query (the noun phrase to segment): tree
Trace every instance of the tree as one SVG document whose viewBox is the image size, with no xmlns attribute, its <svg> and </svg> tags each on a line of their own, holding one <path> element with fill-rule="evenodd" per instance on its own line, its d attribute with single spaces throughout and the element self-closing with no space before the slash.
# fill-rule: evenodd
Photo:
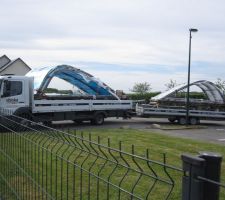
<svg viewBox="0 0 225 200">
<path fill-rule="evenodd" d="M 170 79 L 169 83 L 165 84 L 166 88 L 166 90 L 169 90 L 173 88 L 178 85 L 176 81 L 177 80 Z"/>
<path fill-rule="evenodd" d="M 219 78 L 217 78 L 216 82 L 215 80 L 215 85 L 220 89 L 221 89 L 224 94 L 225 92 L 225 81 Z"/>
<path fill-rule="evenodd" d="M 132 89 L 131 90 L 132 92 L 140 94 L 144 94 L 148 92 L 150 92 L 151 88 L 151 87 L 150 83 L 145 82 L 143 83 L 135 83 Z"/>
</svg>

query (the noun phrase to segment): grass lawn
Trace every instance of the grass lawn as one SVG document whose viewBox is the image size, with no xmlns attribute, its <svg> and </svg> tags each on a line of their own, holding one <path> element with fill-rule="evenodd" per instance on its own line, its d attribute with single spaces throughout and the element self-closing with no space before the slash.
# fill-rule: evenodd
<svg viewBox="0 0 225 200">
<path fill-rule="evenodd" d="M 77 148 L 75 151 L 73 146 L 64 143 L 72 138 L 62 136 L 57 133 L 53 135 L 44 133 L 41 135 L 31 133 L 9 134 L 0 134 L 0 147 L 9 153 L 16 163 L 23 167 L 28 174 L 33 178 L 27 181 L 24 177 L 24 172 L 12 173 L 15 167 L 13 161 L 7 159 L 0 155 L 0 165 L 3 166 L 8 163 L 9 169 L 3 167 L 0 171 L 4 176 L 4 170 L 7 170 L 7 176 L 10 185 L 13 186 L 17 183 L 26 185 L 22 189 L 27 188 L 29 194 L 23 191 L 24 199 L 30 199 L 41 194 L 36 188 L 31 186 L 33 179 L 53 196 L 58 196 L 59 199 L 71 199 L 75 195 L 77 200 L 82 193 L 84 199 L 92 198 L 90 199 L 97 199 L 98 194 L 100 199 L 106 199 L 106 192 L 110 191 L 107 195 L 112 199 L 118 199 L 118 189 L 109 185 L 103 181 L 99 180 L 94 176 L 90 176 L 89 171 L 93 174 L 98 175 L 104 179 L 129 191 L 131 191 L 135 183 L 139 179 L 139 174 L 112 162 L 106 162 L 98 157 L 97 161 L 95 156 L 88 153 L 92 151 L 103 157 L 107 157 L 124 165 L 126 165 L 125 159 L 129 166 L 138 169 L 135 160 L 139 163 L 141 168 L 146 172 L 150 173 L 149 167 L 143 161 L 124 155 L 122 159 L 120 154 L 103 148 L 98 149 L 98 145 L 90 146 L 89 137 L 97 144 L 98 142 L 107 146 L 108 144 L 108 138 L 110 138 L 110 147 L 117 149 L 122 149 L 123 151 L 136 154 L 142 157 L 146 157 L 146 149 L 149 149 L 149 159 L 164 163 L 164 154 L 166 154 L 166 162 L 167 164 L 181 168 L 182 164 L 180 157 L 182 153 L 188 153 L 196 155 L 200 151 L 208 151 L 217 152 L 225 156 L 225 146 L 201 142 L 197 142 L 189 139 L 182 139 L 158 134 L 147 131 L 143 131 L 131 129 L 91 129 L 90 131 L 86 129 L 83 133 L 76 133 L 78 139 L 74 141 Z M 137 186 L 133 192 L 136 193 L 144 199 L 154 181 L 149 179 L 148 177 L 142 176 Z M 181 183 L 182 173 L 167 169 L 175 182 L 175 186 L 170 199 L 181 199 Z M 164 199 L 169 190 L 168 185 L 161 183 L 158 181 L 151 193 L 150 199 Z M 151 164 L 151 166 L 155 171 L 159 177 L 168 179 L 163 168 L 157 165 Z M 223 160 L 222 167 L 222 180 L 225 181 L 225 163 Z M 129 197 L 121 192 L 121 199 L 130 199 Z M 225 195 L 224 189 L 221 189 L 221 199 L 224 199 Z M 74 130 L 69 130 L 69 133 L 74 134 Z M 17 187 L 15 191 L 20 192 L 20 188 Z M 75 162 L 78 167 L 74 168 L 73 164 Z M 87 150 L 86 152 L 79 150 L 79 148 Z M 78 166 L 82 166 L 85 170 L 81 170 Z M 121 140 L 122 145 L 118 146 Z M 132 150 L 132 143 L 135 147 Z M 0 180 L 0 187 L 3 185 Z M 4 190 L 1 187 L 0 192 Z M 10 148 L 14 149 L 11 152 Z"/>
<path fill-rule="evenodd" d="M 134 144 L 135 146 L 136 152 L 140 154 L 144 154 L 146 149 L 150 149 L 150 154 L 158 160 L 163 153 L 167 153 L 166 154 L 168 158 L 168 162 L 173 165 L 181 166 L 181 162 L 180 158 L 181 154 L 186 153 L 197 155 L 199 151 L 207 151 L 216 152 L 220 153 L 225 158 L 225 146 L 217 144 L 204 142 L 188 139 L 179 138 L 170 136 L 165 136 L 165 134 L 161 134 L 148 131 L 132 129 L 90 129 L 89 131 L 87 128 L 83 134 L 87 136 L 89 133 L 97 139 L 98 135 L 101 139 L 101 143 L 107 143 L 107 139 L 110 138 L 112 142 L 113 147 L 118 148 L 119 141 L 122 141 L 125 151 L 131 151 L 131 145 Z M 223 163 L 223 170 L 225 173 L 225 167 L 224 169 L 225 160 Z"/>
<path fill-rule="evenodd" d="M 217 144 L 204 142 L 188 139 L 179 138 L 170 136 L 166 136 L 163 134 L 140 130 L 130 129 L 94 129 L 90 130 L 93 136 L 99 136 L 103 140 L 100 142 L 106 143 L 108 137 L 110 138 L 115 148 L 118 148 L 118 142 L 121 141 L 123 142 L 123 147 L 125 151 L 131 151 L 131 144 L 134 144 L 135 146 L 136 153 L 140 155 L 145 155 L 145 150 L 149 148 L 150 157 L 155 160 L 162 161 L 162 154 L 166 153 L 167 161 L 168 164 L 179 167 L 182 167 L 181 156 L 184 152 L 185 153 L 196 155 L 203 151 L 216 152 L 222 155 L 223 157 L 221 172 L 221 180 L 224 184 L 225 180 L 225 146 Z M 224 199 L 225 195 L 225 189 L 221 188 L 221 199 Z M 174 181 L 180 184 L 180 177 L 175 176 L 176 180 Z M 174 192 L 178 194 L 180 188 L 178 185 Z M 87 134 L 88 130 L 85 131 L 84 135 Z"/>
</svg>

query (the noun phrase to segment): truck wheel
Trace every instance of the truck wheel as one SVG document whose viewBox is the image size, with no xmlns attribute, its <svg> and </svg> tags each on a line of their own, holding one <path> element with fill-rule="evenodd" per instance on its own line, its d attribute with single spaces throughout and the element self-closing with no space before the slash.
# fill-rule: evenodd
<svg viewBox="0 0 225 200">
<path fill-rule="evenodd" d="M 186 123 L 186 118 L 185 117 L 181 117 L 180 119 L 179 117 L 179 124 L 181 125 L 185 125 Z"/>
<path fill-rule="evenodd" d="M 169 117 L 168 120 L 169 122 L 174 123 L 176 120 L 176 118 L 174 117 Z"/>
<path fill-rule="evenodd" d="M 79 125 L 83 123 L 83 120 L 80 120 L 76 119 L 78 120 L 73 120 L 75 123 Z"/>
<path fill-rule="evenodd" d="M 196 125 L 200 123 L 200 120 L 198 118 L 192 117 L 191 117 L 189 121 L 190 124 L 192 125 Z"/>
<path fill-rule="evenodd" d="M 51 127 L 52 125 L 52 121 L 44 121 L 43 124 L 44 126 Z"/>
<path fill-rule="evenodd" d="M 95 125 L 102 125 L 104 122 L 104 116 L 105 118 L 104 114 L 100 113 L 96 115 L 95 115 L 94 119 L 91 120 L 91 123 Z"/>
<path fill-rule="evenodd" d="M 20 124 L 19 126 L 18 124 L 17 130 L 20 131 L 26 131 L 28 129 L 31 124 L 31 118 L 29 113 L 22 113 L 18 115 L 18 121 Z"/>
</svg>

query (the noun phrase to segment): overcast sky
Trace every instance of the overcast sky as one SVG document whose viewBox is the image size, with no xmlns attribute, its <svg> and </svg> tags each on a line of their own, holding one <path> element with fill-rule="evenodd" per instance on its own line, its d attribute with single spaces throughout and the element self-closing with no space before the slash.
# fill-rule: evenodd
<svg viewBox="0 0 225 200">
<path fill-rule="evenodd" d="M 192 43 L 192 54 L 191 77 L 192 81 L 204 79 L 214 81 L 218 78 L 225 79 L 225 0 L 219 0 L 104 0 L 26 0 L 0 0 L 1 11 L 0 16 L 0 52 L 7 55 L 12 59 L 20 57 L 33 68 L 63 64 L 77 66 L 99 78 L 114 89 L 121 89 L 128 91 L 136 82 L 149 82 L 154 90 L 164 90 L 169 79 L 173 79 L 180 83 L 186 82 L 188 61 L 189 27 L 199 28 L 199 32 L 193 34 Z"/>
</svg>

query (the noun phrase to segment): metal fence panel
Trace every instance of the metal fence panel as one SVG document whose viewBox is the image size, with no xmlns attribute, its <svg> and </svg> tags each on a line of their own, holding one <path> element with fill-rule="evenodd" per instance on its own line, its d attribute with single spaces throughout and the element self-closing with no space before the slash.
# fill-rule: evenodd
<svg viewBox="0 0 225 200">
<path fill-rule="evenodd" d="M 76 131 L 62 131 L 53 129 L 12 115 L 1 114 L 1 124 L 2 131 L 0 135 L 0 150 L 1 154 L 0 159 L 1 166 L 0 173 L 1 194 L 4 199 L 156 199 L 167 199 L 170 197 L 175 185 L 171 171 L 180 173 L 182 170 L 167 164 L 165 153 L 162 157 L 162 162 L 150 159 L 149 152 L 147 149 L 145 157 L 136 154 L 133 144 L 130 152 L 124 152 L 122 142 L 119 143 L 119 148 L 112 148 L 109 138 L 107 144 L 102 144 L 100 138 L 93 140 L 90 133 L 86 138 L 82 133 L 77 135 Z"/>
</svg>

